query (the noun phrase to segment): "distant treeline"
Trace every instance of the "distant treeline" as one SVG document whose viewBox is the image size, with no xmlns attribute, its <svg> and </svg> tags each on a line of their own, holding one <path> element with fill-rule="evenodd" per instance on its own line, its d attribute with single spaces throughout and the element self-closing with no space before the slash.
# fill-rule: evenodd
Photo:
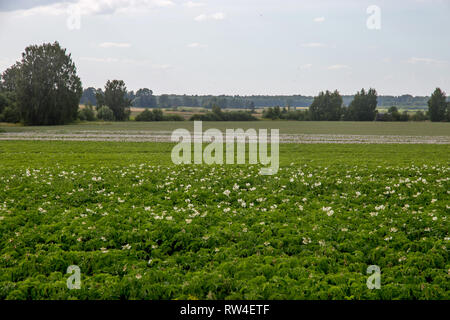
<svg viewBox="0 0 450 320">
<path fill-rule="evenodd" d="M 207 95 L 178 95 L 172 94 L 154 95 L 152 90 L 145 88 L 135 91 L 127 91 L 127 98 L 131 100 L 132 106 L 140 108 L 162 108 L 185 107 L 202 107 L 211 109 L 214 104 L 223 109 L 228 108 L 241 108 L 248 109 L 279 106 L 281 107 L 308 108 L 312 103 L 315 97 L 311 96 L 294 95 L 288 96 L 265 96 L 261 95 L 241 96 L 217 95 L 219 96 Z M 400 95 L 402 96 L 378 96 L 378 106 L 415 107 L 420 107 L 425 108 L 430 97 L 425 96 Z M 102 88 L 97 89 L 91 87 L 84 89 L 80 104 L 86 104 L 97 105 L 97 95 L 103 92 Z M 354 95 L 342 95 L 344 105 L 348 105 L 354 100 Z"/>
<path fill-rule="evenodd" d="M 428 110 L 424 112 L 420 110 L 411 115 L 404 111 L 401 114 L 396 106 L 392 106 L 385 112 L 380 112 L 377 110 L 378 98 L 376 90 L 371 88 L 367 91 L 363 89 L 355 94 L 354 98 L 347 107 L 345 104 L 342 97 L 336 89 L 334 92 L 327 91 L 319 93 L 314 99 L 308 109 L 291 111 L 287 108 L 273 107 L 265 108 L 263 114 L 263 118 L 275 120 L 279 119 L 303 121 L 423 121 L 427 120 L 436 121 L 450 121 L 450 102 L 446 102 L 446 96 L 444 92 L 437 87 L 427 102 Z"/>
<path fill-rule="evenodd" d="M 122 121 L 129 120 L 132 106 L 146 109 L 134 118 L 139 121 L 180 121 L 185 119 L 178 114 L 164 114 L 161 109 L 185 106 L 209 108 L 208 112 L 193 115 L 190 120 L 214 121 L 248 121 L 257 120 L 254 116 L 254 108 L 265 107 L 262 118 L 273 119 L 324 121 L 402 121 L 415 120 L 450 121 L 450 102 L 443 91 L 437 87 L 431 97 L 414 97 L 406 95 L 399 97 L 379 97 L 375 89 L 363 89 L 352 96 L 341 96 L 337 90 L 321 92 L 316 97 L 292 96 L 224 96 L 154 95 L 152 90 L 147 88 L 139 89 L 136 93 L 128 90 L 123 80 L 108 80 L 103 89 L 88 88 L 83 90 L 81 80 L 78 76 L 76 67 L 69 53 L 56 42 L 28 46 L 22 54 L 22 59 L 0 74 L 0 122 L 22 123 L 29 125 L 53 125 L 70 123 L 77 120 L 88 121 L 100 120 L 109 121 Z M 399 113 L 397 106 L 425 105 L 429 106 L 425 114 L 420 111 L 411 116 L 405 112 Z M 391 105 L 387 113 L 379 112 L 376 105 Z M 226 108 L 244 108 L 248 110 L 221 111 Z M 294 110 L 288 107 L 306 107 L 302 110 Z M 80 108 L 79 103 L 85 104 L 85 108 Z"/>
</svg>

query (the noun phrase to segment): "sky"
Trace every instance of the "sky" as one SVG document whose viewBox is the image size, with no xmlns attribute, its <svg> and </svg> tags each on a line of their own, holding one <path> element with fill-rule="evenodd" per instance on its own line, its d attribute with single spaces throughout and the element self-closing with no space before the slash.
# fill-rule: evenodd
<svg viewBox="0 0 450 320">
<path fill-rule="evenodd" d="M 341 94 L 353 94 L 362 88 L 374 87 L 382 95 L 430 95 L 437 86 L 450 94 L 450 0 L 197 0 L 0 0 L 0 73 L 18 60 L 27 45 L 57 41 L 70 52 L 84 87 L 103 87 L 108 79 L 124 79 L 128 89 L 150 88 L 157 94 L 171 93 L 175 94 L 284 95 L 296 94 L 314 95 L 323 90 L 339 90 Z"/>
</svg>

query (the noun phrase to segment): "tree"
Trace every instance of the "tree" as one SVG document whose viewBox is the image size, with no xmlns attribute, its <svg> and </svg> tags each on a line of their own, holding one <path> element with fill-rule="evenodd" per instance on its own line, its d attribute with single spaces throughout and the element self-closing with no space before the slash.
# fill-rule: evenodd
<svg viewBox="0 0 450 320">
<path fill-rule="evenodd" d="M 411 117 L 411 120 L 414 121 L 424 121 L 428 119 L 426 115 L 421 111 L 419 111 L 415 112 Z"/>
<path fill-rule="evenodd" d="M 83 108 L 84 109 L 79 110 L 78 114 L 78 118 L 83 121 L 95 121 L 96 119 L 95 113 L 93 108 L 92 105 L 88 104 L 88 105 Z"/>
<path fill-rule="evenodd" d="M 105 99 L 103 91 L 101 88 L 97 89 L 96 92 L 95 96 L 96 102 L 96 110 L 98 111 L 101 107 L 105 105 Z"/>
<path fill-rule="evenodd" d="M 114 116 L 113 112 L 110 108 L 106 106 L 103 106 L 99 108 L 97 112 L 97 118 L 100 120 L 108 121 L 112 121 L 114 120 Z"/>
<path fill-rule="evenodd" d="M 108 80 L 105 86 L 104 98 L 104 102 L 113 112 L 115 121 L 121 121 L 128 120 L 130 113 L 130 109 L 131 101 L 127 97 L 127 90 L 124 81 L 120 80 Z"/>
<path fill-rule="evenodd" d="M 363 89 L 359 92 L 357 92 L 349 106 L 346 114 L 347 120 L 362 121 L 373 121 L 375 118 L 377 111 L 376 112 L 377 102 L 377 93 L 375 89 L 370 88 L 368 92 Z"/>
<path fill-rule="evenodd" d="M 16 89 L 16 85 L 18 78 L 20 70 L 20 63 L 17 63 L 12 66 L 3 72 L 3 73 L 0 77 L 1 78 L 0 85 L 0 90 L 3 91 L 10 92 L 14 92 Z"/>
<path fill-rule="evenodd" d="M 68 123 L 76 119 L 79 101 L 82 94 L 82 88 L 80 79 L 76 73 L 76 68 L 71 58 L 71 54 L 66 54 L 66 49 L 61 48 L 58 42 L 52 44 L 48 43 L 39 46 L 35 45 L 27 47 L 22 55 L 22 60 L 1 76 L 6 79 L 7 87 L 14 89 L 16 96 L 18 109 L 23 120 L 26 124 L 37 125 L 52 125 Z M 14 80 L 7 80 L 10 78 Z"/>
<path fill-rule="evenodd" d="M 446 117 L 446 121 L 450 122 L 450 102 L 447 102 Z"/>
<path fill-rule="evenodd" d="M 164 120 L 164 116 L 162 110 L 160 109 L 154 109 L 151 111 L 147 109 L 136 116 L 135 120 L 138 121 L 162 121 Z"/>
<path fill-rule="evenodd" d="M 142 88 L 137 91 L 133 103 L 134 106 L 140 108 L 155 108 L 157 107 L 157 103 L 156 98 L 153 94 L 152 90 L 151 90 L 147 88 Z"/>
<path fill-rule="evenodd" d="M 440 121 L 444 121 L 446 117 L 446 110 L 447 106 L 446 99 L 446 94 L 440 88 L 436 88 L 434 92 L 428 101 L 428 107 L 430 120 L 434 122 Z"/>
<path fill-rule="evenodd" d="M 255 111 L 255 105 L 253 101 L 250 101 L 250 103 L 248 105 L 251 113 L 254 113 Z"/>
<path fill-rule="evenodd" d="M 97 91 L 95 88 L 91 87 L 88 88 L 83 90 L 83 93 L 80 100 L 80 103 L 85 105 L 90 104 L 96 106 L 97 104 L 97 98 L 96 100 Z"/>
<path fill-rule="evenodd" d="M 397 107 L 393 106 L 391 106 L 388 110 L 388 120 L 386 121 L 399 121 L 401 117 L 401 115 L 398 110 Z"/>
<path fill-rule="evenodd" d="M 15 102 L 14 98 L 14 94 L 11 92 L 4 92 L 0 91 L 0 122 L 6 122 L 15 123 L 20 122 L 20 115 Z"/>
<path fill-rule="evenodd" d="M 169 95 L 165 94 L 164 94 L 160 96 L 158 100 L 158 104 L 160 108 L 170 108 L 172 104 L 171 103 Z"/>
<path fill-rule="evenodd" d="M 341 108 L 343 103 L 343 99 L 337 90 L 332 93 L 328 89 L 325 93 L 321 91 L 318 96 L 314 98 L 312 103 L 309 108 L 311 120 L 320 121 L 335 121 L 340 120 L 341 114 Z"/>
</svg>

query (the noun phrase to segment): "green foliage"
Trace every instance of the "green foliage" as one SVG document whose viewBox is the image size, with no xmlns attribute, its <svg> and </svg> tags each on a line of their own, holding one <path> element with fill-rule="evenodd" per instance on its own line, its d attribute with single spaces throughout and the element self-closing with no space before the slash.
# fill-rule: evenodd
<svg viewBox="0 0 450 320">
<path fill-rule="evenodd" d="M 449 122 L 450 122 L 450 102 L 447 102 L 446 115 L 446 121 Z"/>
<path fill-rule="evenodd" d="M 374 89 L 370 88 L 368 92 L 363 89 L 355 95 L 353 100 L 346 111 L 344 116 L 346 120 L 361 121 L 371 121 L 375 120 L 377 103 L 377 93 Z"/>
<path fill-rule="evenodd" d="M 341 116 L 341 108 L 343 104 L 342 98 L 337 90 L 332 93 L 328 89 L 325 93 L 321 91 L 318 96 L 314 98 L 313 102 L 309 108 L 310 119 L 314 121 L 336 121 L 340 120 Z"/>
<path fill-rule="evenodd" d="M 17 107 L 17 106 L 14 93 L 12 92 L 7 91 L 3 92 L 0 91 L 0 122 L 3 122 L 16 123 L 20 122 L 20 113 Z"/>
<path fill-rule="evenodd" d="M 104 99 L 104 104 L 110 108 L 113 112 L 115 120 L 120 121 L 128 120 L 130 114 L 130 110 L 131 102 L 127 96 L 127 90 L 124 81 L 120 80 L 108 80 L 105 86 Z"/>
<path fill-rule="evenodd" d="M 281 110 L 279 106 L 273 107 L 275 108 L 270 107 L 263 110 L 263 114 L 262 117 L 268 119 L 274 120 L 282 118 L 281 117 Z"/>
<path fill-rule="evenodd" d="M 181 115 L 175 114 L 164 114 L 163 117 L 163 121 L 184 121 L 185 119 Z"/>
<path fill-rule="evenodd" d="M 9 105 L 9 102 L 5 94 L 1 92 L 0 93 L 0 114 L 2 113 L 5 108 L 5 107 Z"/>
<path fill-rule="evenodd" d="M 95 98 L 96 102 L 96 109 L 98 110 L 103 106 L 105 106 L 105 99 L 103 91 L 100 87 L 99 89 L 96 90 Z"/>
<path fill-rule="evenodd" d="M 78 118 L 83 121 L 95 121 L 96 119 L 95 111 L 91 105 L 87 105 L 89 106 L 86 106 L 78 112 Z"/>
<path fill-rule="evenodd" d="M 154 109 L 151 111 L 147 109 L 135 117 L 136 122 L 137 121 L 182 121 L 185 119 L 184 118 L 178 115 L 171 115 L 163 114 L 162 110 L 158 109 Z"/>
<path fill-rule="evenodd" d="M 66 53 L 66 49 L 61 48 L 58 42 L 52 44 L 48 43 L 39 46 L 35 45 L 27 47 L 22 55 L 22 60 L 13 67 L 13 76 L 14 90 L 17 100 L 17 105 L 23 120 L 26 124 L 35 125 L 48 125 L 63 124 L 71 122 L 76 119 L 79 101 L 82 94 L 82 89 L 81 82 L 76 73 L 76 68 L 71 58 L 71 55 Z"/>
<path fill-rule="evenodd" d="M 133 105 L 134 107 L 143 108 L 156 108 L 157 106 L 157 102 L 156 98 L 153 94 L 153 91 L 147 88 L 142 88 L 144 89 L 140 89 L 136 92 L 136 96 L 133 101 Z"/>
<path fill-rule="evenodd" d="M 85 89 L 84 89 L 80 100 L 80 104 L 84 104 L 85 105 L 89 104 L 95 106 L 97 106 L 97 94 L 98 94 L 96 89 L 92 87 L 90 87 Z"/>
<path fill-rule="evenodd" d="M 10 105 L 6 107 L 0 115 L 0 122 L 16 123 L 20 122 L 20 115 L 19 111 L 15 105 Z"/>
<path fill-rule="evenodd" d="M 99 108 L 97 112 L 97 118 L 100 120 L 109 121 L 113 121 L 114 119 L 114 115 L 112 111 L 109 107 L 105 106 L 103 106 Z"/>
<path fill-rule="evenodd" d="M 405 110 L 402 114 L 398 111 L 397 107 L 393 106 L 389 108 L 387 113 L 377 113 L 376 117 L 376 121 L 406 121 L 413 120 L 413 117 L 408 115 L 408 114 Z M 424 116 L 422 112 L 415 117 L 414 118 L 415 121 L 422 121 Z"/>
<path fill-rule="evenodd" d="M 428 120 L 428 116 L 425 113 L 421 111 L 419 111 L 415 112 L 411 117 L 411 120 L 414 121 L 423 121 Z"/>
<path fill-rule="evenodd" d="M 136 143 L 44 141 L 1 141 L 2 159 L 0 163 L 0 263 L 0 299 L 384 299 L 449 299 L 448 204 L 449 177 L 448 155 L 450 151 L 448 145 L 290 145 L 280 145 L 281 169 L 275 177 L 258 175 L 259 165 L 175 166 L 170 161 L 171 143 Z M 381 267 L 381 290 L 368 290 L 366 268 L 374 264 Z M 67 267 L 74 264 L 81 268 L 81 290 L 67 290 Z"/>
<path fill-rule="evenodd" d="M 209 95 L 183 95 L 167 94 L 156 97 L 164 100 L 163 106 L 158 102 L 158 107 L 170 108 L 171 107 L 204 107 L 211 108 L 215 103 L 223 108 L 242 108 L 251 109 L 252 104 L 257 108 L 264 108 L 276 106 L 288 106 L 300 108 L 308 108 L 315 98 L 311 96 L 293 95 L 261 95 L 239 96 L 221 95 L 217 96 Z M 399 96 L 378 96 L 378 105 L 383 106 L 389 106 L 394 105 L 398 107 L 423 108 L 427 106 L 427 101 L 430 97 L 405 95 Z M 343 103 L 348 106 L 355 96 L 350 95 L 342 95 Z"/>
<path fill-rule="evenodd" d="M 1 81 L 0 82 L 0 87 L 1 91 L 9 92 L 13 92 L 16 90 L 17 82 L 19 77 L 20 71 L 20 63 L 17 63 L 12 66 L 3 72 L 3 73 L 0 77 Z"/>
<path fill-rule="evenodd" d="M 154 109 L 153 111 L 146 109 L 138 115 L 135 118 L 136 121 L 162 121 L 163 117 L 163 115 L 162 111 L 158 109 Z"/>
<path fill-rule="evenodd" d="M 195 114 L 189 119 L 192 121 L 196 120 L 203 121 L 253 121 L 257 120 L 253 115 L 252 117 L 251 112 L 243 111 L 237 111 L 223 112 L 218 105 L 214 105 L 211 112 L 208 112 L 204 114 Z"/>
<path fill-rule="evenodd" d="M 450 112 L 445 110 L 447 109 L 446 94 L 440 88 L 436 88 L 436 89 L 432 95 L 428 102 L 428 108 L 430 120 L 434 122 L 442 121 L 446 120 L 447 115 L 446 113 Z"/>
<path fill-rule="evenodd" d="M 169 95 L 165 94 L 162 94 L 158 99 L 158 106 L 161 108 L 170 108 L 172 105 L 171 99 L 170 99 Z"/>
</svg>

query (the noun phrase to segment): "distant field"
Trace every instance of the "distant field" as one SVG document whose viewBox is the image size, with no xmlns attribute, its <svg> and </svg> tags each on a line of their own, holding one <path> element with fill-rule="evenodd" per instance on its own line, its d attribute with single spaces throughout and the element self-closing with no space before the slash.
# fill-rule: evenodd
<svg viewBox="0 0 450 320">
<path fill-rule="evenodd" d="M 450 136 L 450 123 L 412 122 L 313 122 L 287 121 L 268 121 L 240 122 L 203 122 L 203 129 L 214 128 L 222 130 L 230 128 L 280 129 L 280 134 L 326 134 L 349 135 L 387 135 L 410 136 Z M 17 132 L 58 133 L 72 133 L 90 131 L 106 131 L 110 132 L 129 131 L 136 131 L 152 133 L 164 133 L 171 132 L 178 128 L 185 128 L 189 130 L 193 130 L 193 122 L 188 121 L 184 122 L 141 122 L 129 121 L 127 122 L 87 122 L 76 124 L 61 126 L 15 126 L 4 124 L 0 124 L 0 138 L 2 130 L 5 133 Z"/>
</svg>

